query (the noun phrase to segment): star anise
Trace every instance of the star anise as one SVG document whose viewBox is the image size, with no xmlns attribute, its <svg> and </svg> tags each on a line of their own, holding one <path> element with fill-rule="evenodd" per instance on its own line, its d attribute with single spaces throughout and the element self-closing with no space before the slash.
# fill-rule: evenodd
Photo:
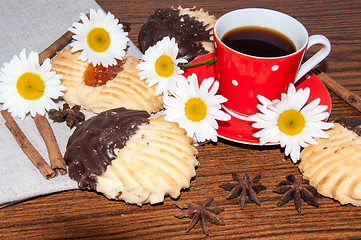
<svg viewBox="0 0 361 240">
<path fill-rule="evenodd" d="M 203 206 L 200 206 L 193 203 L 181 204 L 177 204 L 177 206 L 181 209 L 187 209 L 187 211 L 183 211 L 182 213 L 175 215 L 175 217 L 180 218 L 188 217 L 192 219 L 187 229 L 187 233 L 195 226 L 197 222 L 200 222 L 202 228 L 205 234 L 208 236 L 208 225 L 207 221 L 217 225 L 225 225 L 222 221 L 217 215 L 217 214 L 221 213 L 224 209 L 221 207 L 211 207 L 210 205 L 213 200 L 213 198 L 208 198 Z"/>
<path fill-rule="evenodd" d="M 81 112 L 80 111 L 80 106 L 76 105 L 71 108 L 70 109 L 69 105 L 66 103 L 63 104 L 63 108 L 62 110 L 50 109 L 48 113 L 49 118 L 51 119 L 55 122 L 62 122 L 66 121 L 67 126 L 71 128 L 76 127 L 80 124 L 79 123 L 84 121 L 85 119 L 85 115 Z"/>
<path fill-rule="evenodd" d="M 277 206 L 281 206 L 285 204 L 294 198 L 294 202 L 296 209 L 299 214 L 301 211 L 301 198 L 307 203 L 313 206 L 318 207 L 319 205 L 315 198 L 319 196 L 316 189 L 313 186 L 309 185 L 309 181 L 304 179 L 300 182 L 296 180 L 294 175 L 288 175 L 285 181 L 280 182 L 276 187 L 277 187 L 273 192 L 281 194 L 284 194 L 279 202 Z"/>
<path fill-rule="evenodd" d="M 237 173 L 232 173 L 232 175 L 234 182 L 229 183 L 221 185 L 220 187 L 228 191 L 231 191 L 227 197 L 227 199 L 232 199 L 237 197 L 240 196 L 239 200 L 241 204 L 241 209 L 244 209 L 245 204 L 247 200 L 247 195 L 250 200 L 251 200 L 258 205 L 261 205 L 260 201 L 258 200 L 257 195 L 262 190 L 266 189 L 266 187 L 260 184 L 255 184 L 260 181 L 261 175 L 262 174 L 259 174 L 251 180 L 250 179 L 248 174 L 247 171 L 242 179 Z"/>
</svg>

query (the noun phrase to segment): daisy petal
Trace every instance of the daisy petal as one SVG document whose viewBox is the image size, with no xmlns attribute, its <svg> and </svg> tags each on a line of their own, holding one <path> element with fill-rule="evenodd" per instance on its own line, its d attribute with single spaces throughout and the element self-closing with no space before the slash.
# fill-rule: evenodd
<svg viewBox="0 0 361 240">
<path fill-rule="evenodd" d="M 179 126 L 183 128 L 187 131 L 187 135 L 193 138 L 197 142 L 203 142 L 207 140 L 217 141 L 217 137 L 218 121 L 227 121 L 231 119 L 231 116 L 221 110 L 221 105 L 226 99 L 220 95 L 216 95 L 218 88 L 218 82 L 215 82 L 214 78 L 208 78 L 203 80 L 199 87 L 197 76 L 193 74 L 185 78 L 181 79 L 177 81 L 175 86 L 171 87 L 169 90 L 170 95 L 165 95 L 163 96 L 165 119 L 171 121 L 177 122 Z"/>
<path fill-rule="evenodd" d="M 175 41 L 175 37 L 170 39 L 168 36 L 162 39 L 152 46 L 147 49 L 142 57 L 143 62 L 139 63 L 137 67 L 139 71 L 139 76 L 142 80 L 144 79 L 149 87 L 157 84 L 156 91 L 156 95 L 166 95 L 175 84 L 176 86 L 177 79 L 181 79 L 182 77 L 183 70 L 178 67 L 178 64 L 187 61 L 183 59 L 176 59 L 179 50 L 178 45 Z M 158 62 L 161 62 L 163 67 L 159 67 Z"/>
<path fill-rule="evenodd" d="M 310 95 L 310 88 L 300 89 L 296 90 L 295 86 L 291 83 L 289 86 L 287 93 L 281 93 L 281 100 L 278 99 L 271 101 L 262 96 L 256 96 L 261 104 L 257 105 L 259 112 L 250 116 L 249 118 L 252 122 L 252 128 L 261 129 L 252 136 L 259 138 L 260 144 L 264 144 L 268 142 L 280 142 L 280 146 L 285 149 L 285 155 L 290 157 L 295 164 L 299 159 L 301 147 L 305 147 L 309 144 L 317 144 L 316 138 L 327 138 L 328 134 L 322 130 L 329 129 L 333 125 L 322 120 L 328 119 L 329 113 L 326 111 L 328 107 L 323 105 L 319 105 L 321 99 L 316 99 L 306 105 L 307 102 Z"/>
<path fill-rule="evenodd" d="M 24 48 L 18 56 L 14 56 L 9 63 L 5 63 L 0 73 L 0 84 L 1 88 L 0 95 L 0 102 L 3 103 L 3 109 L 7 109 L 14 116 L 16 116 L 22 119 L 29 113 L 33 117 L 37 114 L 44 115 L 46 110 L 57 107 L 51 98 L 56 99 L 64 94 L 62 93 L 66 88 L 65 86 L 61 85 L 60 76 L 51 71 L 50 59 L 46 59 L 40 67 L 39 62 L 39 57 L 37 53 L 31 51 L 27 58 L 26 51 Z M 28 85 L 32 86 L 28 88 L 17 87 L 18 82 L 21 87 L 22 76 L 25 76 Z"/>
<path fill-rule="evenodd" d="M 80 13 L 81 23 L 77 22 L 73 24 L 72 28 L 68 29 L 75 34 L 73 36 L 73 42 L 69 45 L 72 47 L 71 51 L 73 52 L 82 51 L 78 58 L 79 60 L 90 62 L 93 66 L 100 65 L 106 67 L 117 64 L 116 59 L 122 59 L 125 55 L 125 49 L 129 40 L 128 33 L 124 32 L 122 24 L 109 12 L 106 14 L 101 8 L 96 11 L 90 8 L 90 14 L 89 19 L 84 13 Z M 92 41 L 92 39 L 96 39 L 101 37 L 103 41 Z M 88 36 L 94 36 L 93 38 Z"/>
</svg>

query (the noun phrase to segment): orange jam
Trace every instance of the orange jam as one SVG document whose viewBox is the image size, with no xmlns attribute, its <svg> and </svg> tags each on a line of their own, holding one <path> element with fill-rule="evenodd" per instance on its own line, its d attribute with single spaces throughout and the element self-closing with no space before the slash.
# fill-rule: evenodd
<svg viewBox="0 0 361 240">
<path fill-rule="evenodd" d="M 117 64 L 111 66 L 105 67 L 101 65 L 96 65 L 95 67 L 91 64 L 89 64 L 83 75 L 84 82 L 87 86 L 96 87 L 104 85 L 109 81 L 115 78 L 119 72 L 123 70 L 123 64 L 126 62 L 122 60 L 117 60 Z"/>
</svg>

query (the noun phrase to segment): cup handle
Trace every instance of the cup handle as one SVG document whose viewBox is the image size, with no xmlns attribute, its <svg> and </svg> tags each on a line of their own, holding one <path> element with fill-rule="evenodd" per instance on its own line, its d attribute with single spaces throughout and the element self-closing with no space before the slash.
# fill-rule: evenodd
<svg viewBox="0 0 361 240">
<path fill-rule="evenodd" d="M 308 72 L 324 59 L 327 57 L 331 50 L 331 46 L 330 42 L 325 36 L 321 35 L 313 35 L 309 37 L 309 40 L 308 45 L 306 51 L 312 46 L 316 44 L 320 44 L 324 46 L 314 55 L 301 65 L 295 79 L 294 83 L 295 83 Z"/>
</svg>

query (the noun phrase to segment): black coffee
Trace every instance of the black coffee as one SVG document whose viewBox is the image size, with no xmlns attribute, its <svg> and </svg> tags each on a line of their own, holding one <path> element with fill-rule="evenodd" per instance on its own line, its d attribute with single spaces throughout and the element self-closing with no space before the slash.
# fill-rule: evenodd
<svg viewBox="0 0 361 240">
<path fill-rule="evenodd" d="M 292 41 L 288 37 L 281 33 L 277 31 L 267 28 L 255 26 L 248 27 L 242 27 L 234 29 L 226 33 L 221 39 L 224 44 L 233 49 L 239 52 L 249 55 L 260 57 L 278 57 L 287 55 L 296 52 L 296 48 Z"/>
</svg>

